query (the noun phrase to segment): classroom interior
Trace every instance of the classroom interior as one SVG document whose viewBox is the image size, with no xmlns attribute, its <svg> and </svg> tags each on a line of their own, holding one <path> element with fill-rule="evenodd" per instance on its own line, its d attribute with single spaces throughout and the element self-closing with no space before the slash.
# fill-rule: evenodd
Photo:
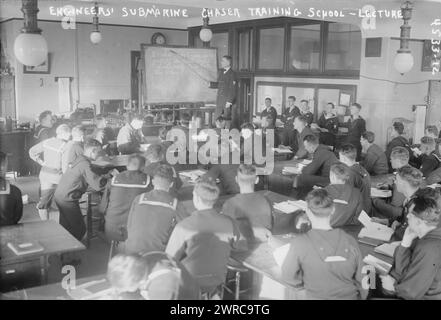
<svg viewBox="0 0 441 320">
<path fill-rule="evenodd" d="M 171 258 L 174 270 L 181 269 L 179 293 L 156 292 L 158 299 L 212 299 L 233 300 L 334 298 L 353 299 L 350 293 L 321 291 L 302 280 L 290 281 L 286 259 L 294 255 L 290 242 L 311 231 L 312 198 L 328 199 L 337 170 L 359 165 L 362 183 L 365 189 L 359 197 L 354 221 L 336 227 L 354 240 L 363 265 L 372 266 L 378 274 L 388 274 L 396 265 L 396 250 L 405 240 L 395 237 L 395 216 L 391 219 L 379 202 L 393 207 L 400 217 L 409 200 L 418 193 L 397 192 L 395 178 L 414 168 L 420 174 L 418 188 L 436 190 L 441 200 L 441 152 L 438 148 L 441 135 L 441 1 L 431 0 L 314 0 L 288 1 L 178 0 L 20 1 L 6 0 L 0 2 L 1 63 L 0 68 L 0 148 L 2 164 L 0 172 L 0 197 L 8 197 L 14 184 L 21 192 L 22 213 L 17 221 L 7 223 L 6 215 L 13 211 L 2 200 L 0 234 L 0 299 L 115 299 L 110 261 L 116 257 L 129 259 L 142 254 L 147 265 L 149 251 L 129 249 L 143 242 L 138 239 L 130 243 L 130 234 L 117 239 L 107 235 L 106 212 L 116 181 L 138 161 L 148 185 L 135 195 L 133 185 L 118 195 L 121 203 L 128 200 L 126 216 L 158 210 L 155 195 L 158 173 L 173 169 L 172 187 L 167 191 L 185 217 L 174 217 L 166 236 L 184 242 L 184 226 L 200 207 L 198 189 L 217 188 L 212 210 L 221 215 L 234 204 L 246 212 L 245 182 L 238 182 L 245 171 L 254 177 L 251 194 L 270 205 L 263 209 L 250 201 L 249 207 L 266 213 L 270 226 L 258 225 L 259 219 L 247 218 L 254 234 L 251 242 L 233 217 L 233 228 L 246 249 L 229 248 L 227 259 L 221 265 L 222 280 L 209 281 L 177 259 L 170 242 L 163 247 L 162 261 Z M 200 159 L 189 164 L 189 149 L 185 162 L 171 165 L 164 145 L 174 127 L 184 131 L 197 147 L 207 140 L 202 129 L 236 129 L 241 135 L 238 146 L 242 158 L 245 129 L 267 140 L 266 156 L 274 160 L 269 172 L 260 165 L 220 164 Z M 45 192 L 43 173 L 49 159 L 62 162 L 63 147 L 60 125 L 72 135 L 81 134 L 81 155 L 61 170 L 47 207 L 41 207 Z M 441 286 L 422 289 L 423 293 L 399 295 L 402 289 L 396 278 L 389 293 L 361 287 L 358 299 L 441 298 Z M 405 138 L 409 165 L 394 167 L 390 150 L 397 136 Z M 75 167 L 79 158 L 87 160 L 87 170 L 106 181 L 95 191 Z M 81 235 L 66 227 L 72 201 L 81 210 Z M 218 98 L 225 97 L 225 64 L 234 72 L 232 102 Z M 383 161 L 384 171 L 367 162 L 366 152 L 373 146 Z M 152 232 L 148 215 L 132 228 L 143 238 L 142 220 L 146 223 L 146 238 Z M 135 148 L 121 149 L 122 139 L 130 140 L 135 133 L 142 136 Z M 354 200 L 350 197 L 333 205 L 336 211 L 348 211 Z M 222 229 L 223 220 L 212 217 L 212 234 L 229 233 Z M 81 198 L 59 200 L 73 187 L 81 188 Z M 77 290 L 66 288 L 66 277 L 77 280 Z M 101 153 L 95 157 L 92 139 L 101 143 Z M 345 152 L 356 152 L 355 162 L 345 161 Z M 40 135 L 50 117 L 47 141 Z M 142 197 L 154 199 L 142 211 Z M 145 298 L 143 288 L 140 295 L 128 295 L 123 298 Z M 295 105 L 299 114 L 289 118 Z M 425 155 L 433 160 L 428 170 Z M 264 240 L 256 240 L 264 228 Z M 184 249 L 189 243 L 173 243 Z M 201 258 L 198 265 L 211 265 Z M 436 272 L 441 277 L 441 259 Z M 192 294 L 189 282 L 197 287 Z M 171 210 L 164 203 L 160 210 Z M 366 191 L 369 205 L 363 202 Z M 150 261 L 149 272 L 156 268 Z M 346 179 L 343 184 L 357 183 Z M 133 124 L 140 118 L 139 128 Z M 319 168 L 311 168 L 319 160 Z M 362 130 L 356 125 L 363 121 Z"/>
</svg>

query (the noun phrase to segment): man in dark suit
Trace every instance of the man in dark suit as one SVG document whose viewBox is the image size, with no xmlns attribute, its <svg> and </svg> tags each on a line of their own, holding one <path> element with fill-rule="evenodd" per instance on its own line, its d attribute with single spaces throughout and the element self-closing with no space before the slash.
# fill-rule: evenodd
<svg viewBox="0 0 441 320">
<path fill-rule="evenodd" d="M 226 128 L 230 129 L 232 125 L 232 121 L 234 123 L 236 119 L 236 111 L 233 107 L 236 101 L 237 81 L 235 72 L 231 68 L 232 60 L 231 56 L 226 55 L 221 59 L 222 70 L 218 76 L 218 80 L 216 84 L 218 90 L 217 95 L 215 117 L 216 120 L 221 114 L 225 118 L 226 122 Z"/>
<path fill-rule="evenodd" d="M 357 103 L 353 103 L 350 108 L 351 116 L 348 122 L 341 124 L 341 126 L 348 128 L 348 134 L 345 142 L 355 146 L 357 150 L 357 161 L 361 160 L 361 152 L 362 148 L 360 140 L 362 135 L 366 130 L 366 123 L 364 119 L 360 115 L 361 105 Z"/>
<path fill-rule="evenodd" d="M 295 117 L 300 116 L 300 110 L 295 104 L 296 99 L 295 96 L 288 96 L 288 106 L 284 110 L 282 114 L 282 122 L 284 122 L 284 127 L 282 137 L 282 144 L 287 146 L 292 145 L 295 138 L 294 126 L 293 124 Z"/>
<path fill-rule="evenodd" d="M 277 110 L 272 106 L 272 102 L 271 98 L 267 97 L 265 100 L 265 108 L 261 113 L 262 127 L 266 128 L 267 129 L 275 129 L 276 125 L 277 114 Z"/>
<path fill-rule="evenodd" d="M 319 186 L 325 186 L 329 184 L 330 169 L 333 164 L 338 163 L 338 160 L 334 153 L 326 146 L 319 144 L 319 138 L 315 135 L 307 135 L 303 140 L 305 150 L 312 155 L 312 162 L 305 166 L 297 180 L 297 187 L 311 188 L 316 185 Z"/>
</svg>

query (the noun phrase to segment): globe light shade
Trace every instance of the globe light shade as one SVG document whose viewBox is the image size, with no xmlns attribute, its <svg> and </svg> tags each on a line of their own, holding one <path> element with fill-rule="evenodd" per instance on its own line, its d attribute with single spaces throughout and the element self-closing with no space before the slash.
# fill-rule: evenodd
<svg viewBox="0 0 441 320">
<path fill-rule="evenodd" d="M 40 34 L 28 33 L 22 33 L 15 38 L 14 48 L 14 52 L 16 57 L 21 64 L 28 66 L 38 66 L 44 63 L 47 59 L 48 51 L 48 47 L 46 39 Z"/>
<path fill-rule="evenodd" d="M 90 33 L 90 40 L 93 44 L 97 44 L 101 42 L 102 38 L 101 32 L 97 31 L 94 31 Z"/>
<path fill-rule="evenodd" d="M 398 52 L 395 57 L 394 62 L 394 66 L 397 71 L 401 74 L 403 74 L 409 72 L 412 68 L 414 64 L 414 59 L 411 53 L 409 52 Z"/>
<path fill-rule="evenodd" d="M 202 28 L 200 31 L 199 35 L 200 39 L 204 42 L 207 42 L 211 41 L 213 34 L 211 30 L 212 29 L 206 28 Z"/>
</svg>

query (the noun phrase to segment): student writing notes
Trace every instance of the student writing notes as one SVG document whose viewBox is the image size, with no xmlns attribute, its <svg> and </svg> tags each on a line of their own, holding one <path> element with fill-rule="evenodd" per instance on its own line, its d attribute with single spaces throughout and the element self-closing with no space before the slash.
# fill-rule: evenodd
<svg viewBox="0 0 441 320">
<path fill-rule="evenodd" d="M 405 231 L 401 245 L 395 250 L 394 257 L 394 263 L 389 275 L 381 277 L 383 289 L 387 292 L 403 299 L 441 299 L 441 229 L 439 225 L 440 217 L 440 213 L 434 200 L 426 197 L 417 197 L 411 200 L 408 216 L 408 226 Z"/>
<path fill-rule="evenodd" d="M 303 284 L 308 299 L 364 299 L 368 293 L 361 287 L 362 269 L 362 256 L 356 240 L 339 229 L 331 229 L 330 218 L 335 209 L 333 202 L 325 189 L 318 189 L 310 192 L 306 198 L 307 206 L 306 214 L 311 223 L 312 229 L 306 233 L 295 237 L 291 245 L 282 267 L 282 275 L 286 280 L 295 285 Z"/>
</svg>

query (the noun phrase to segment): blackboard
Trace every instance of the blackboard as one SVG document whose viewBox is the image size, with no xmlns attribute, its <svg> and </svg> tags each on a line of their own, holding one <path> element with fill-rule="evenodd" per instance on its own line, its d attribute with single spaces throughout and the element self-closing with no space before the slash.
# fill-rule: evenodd
<svg viewBox="0 0 441 320">
<path fill-rule="evenodd" d="M 165 46 L 158 46 L 142 45 L 142 53 L 145 68 L 144 71 L 145 82 L 144 93 L 144 102 L 148 104 L 161 103 L 174 103 L 197 102 L 214 103 L 216 99 L 217 90 L 209 87 L 211 82 L 217 81 L 217 50 L 214 48 L 196 48 Z"/>
</svg>

